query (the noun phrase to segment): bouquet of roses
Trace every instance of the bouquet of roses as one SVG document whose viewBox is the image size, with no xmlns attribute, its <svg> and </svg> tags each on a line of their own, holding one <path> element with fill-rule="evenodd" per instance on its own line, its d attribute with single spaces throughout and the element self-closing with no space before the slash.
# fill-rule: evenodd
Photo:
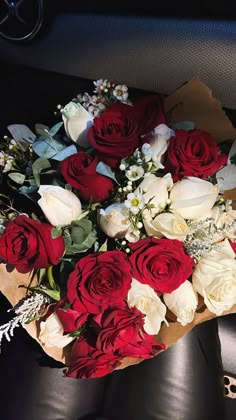
<svg viewBox="0 0 236 420">
<path fill-rule="evenodd" d="M 15 317 L 0 328 L 0 344 L 3 337 L 10 340 L 16 326 L 37 322 L 39 331 L 38 340 L 44 348 L 56 347 L 69 349 L 68 368 L 64 375 L 77 378 L 100 377 L 120 367 L 125 360 L 141 360 L 151 357 L 166 349 L 165 342 L 159 338 L 164 325 L 168 326 L 173 320 L 183 326 L 191 324 L 200 305 L 205 305 L 211 313 L 219 316 L 236 305 L 236 211 L 232 206 L 232 201 L 222 195 L 236 186 L 236 142 L 231 141 L 218 144 L 211 134 L 196 128 L 194 121 L 172 122 L 171 113 L 164 112 L 164 96 L 149 94 L 131 102 L 127 86 L 114 84 L 106 80 L 97 80 L 93 94 L 80 94 L 64 107 L 58 105 L 58 113 L 63 119 L 51 128 L 37 124 L 34 133 L 26 126 L 12 125 L 7 128 L 12 135 L 5 136 L 1 143 L 0 162 L 2 173 L 0 245 L 0 257 L 8 272 L 12 270 L 25 274 L 24 297 L 14 307 Z"/>
</svg>

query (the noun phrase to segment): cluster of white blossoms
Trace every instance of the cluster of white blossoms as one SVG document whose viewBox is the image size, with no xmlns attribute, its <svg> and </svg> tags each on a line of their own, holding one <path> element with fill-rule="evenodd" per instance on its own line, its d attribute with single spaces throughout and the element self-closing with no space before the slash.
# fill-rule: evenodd
<svg viewBox="0 0 236 420">
<path fill-rule="evenodd" d="M 8 172 L 13 168 L 15 159 L 14 156 L 7 152 L 2 150 L 0 150 L 0 165 L 2 168 L 3 172 Z M 8 144 L 8 149 L 9 151 L 13 151 L 15 146 L 16 146 L 16 141 L 13 139 L 11 139 L 9 145 Z"/>
</svg>

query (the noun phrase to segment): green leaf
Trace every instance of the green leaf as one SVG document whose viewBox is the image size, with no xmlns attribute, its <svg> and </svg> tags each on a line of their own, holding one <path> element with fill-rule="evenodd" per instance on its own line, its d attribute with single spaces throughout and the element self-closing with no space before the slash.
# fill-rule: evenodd
<svg viewBox="0 0 236 420">
<path fill-rule="evenodd" d="M 60 129 L 63 124 L 65 123 L 62 122 L 60 122 L 56 124 L 49 130 L 49 135 L 52 137 L 54 137 Z"/>
<path fill-rule="evenodd" d="M 35 183 L 34 185 L 28 186 L 23 186 L 19 188 L 19 191 L 23 194 L 29 194 L 33 193 L 37 191 L 38 187 Z"/>
<path fill-rule="evenodd" d="M 39 136 L 44 137 L 44 138 L 48 138 L 49 127 L 43 124 L 41 124 L 37 123 L 36 125 L 35 123 L 35 131 L 38 137 Z"/>
<path fill-rule="evenodd" d="M 83 324 L 78 330 L 71 332 L 68 334 L 72 337 L 76 337 L 75 338 L 80 336 L 84 328 L 83 329 Z"/>
<path fill-rule="evenodd" d="M 30 290 L 35 291 L 37 291 L 43 294 L 45 294 L 49 296 L 53 299 L 57 301 L 61 300 L 60 299 L 60 291 L 58 290 L 53 290 L 43 287 L 44 288 L 40 287 L 35 286 L 37 287 L 30 288 Z"/>
<path fill-rule="evenodd" d="M 71 238 L 73 243 L 77 244 L 81 244 L 86 238 L 92 230 L 92 223 L 90 220 L 86 219 L 81 219 L 81 220 L 74 222 L 72 222 L 70 233 Z"/>
<path fill-rule="evenodd" d="M 78 244 L 74 244 L 67 238 L 65 241 L 66 254 L 76 254 L 80 252 L 82 253 L 85 252 L 92 247 L 92 246 L 95 242 L 97 238 L 96 233 L 95 231 L 92 231 L 83 242 L 84 243 Z"/>
<path fill-rule="evenodd" d="M 47 271 L 46 273 L 49 284 L 51 288 L 51 289 L 55 290 L 59 290 L 59 288 L 56 283 L 54 279 L 53 272 L 53 266 L 52 266 L 48 268 L 47 267 Z"/>
<path fill-rule="evenodd" d="M 48 159 L 40 157 L 33 163 L 32 168 L 34 178 L 37 185 L 40 186 L 40 174 L 42 171 L 43 170 L 51 167 L 51 165 Z"/>
<path fill-rule="evenodd" d="M 68 254 L 73 254 L 81 252 L 86 252 L 95 242 L 97 238 L 96 233 L 93 229 L 91 221 L 87 219 L 83 219 L 72 223 L 71 227 L 65 230 L 64 231 L 64 237 L 66 252 Z"/>
<path fill-rule="evenodd" d="M 107 250 L 107 239 L 101 246 L 98 251 L 101 252 L 106 252 Z"/>
<path fill-rule="evenodd" d="M 13 172 L 8 174 L 8 177 L 16 183 L 22 185 L 24 182 L 26 177 L 25 176 L 25 175 L 18 172 Z"/>
<path fill-rule="evenodd" d="M 178 121 L 180 122 L 175 122 L 173 123 L 171 128 L 174 130 L 179 129 L 181 129 L 187 131 L 195 129 L 195 123 L 191 121 Z"/>
<path fill-rule="evenodd" d="M 40 285 L 45 277 L 46 273 L 46 268 L 41 268 L 38 273 L 38 284 Z"/>
<path fill-rule="evenodd" d="M 51 231 L 51 235 L 52 239 L 55 239 L 59 237 L 60 235 L 61 237 L 62 232 L 61 227 L 60 229 L 57 225 L 57 227 L 53 227 Z"/>
</svg>

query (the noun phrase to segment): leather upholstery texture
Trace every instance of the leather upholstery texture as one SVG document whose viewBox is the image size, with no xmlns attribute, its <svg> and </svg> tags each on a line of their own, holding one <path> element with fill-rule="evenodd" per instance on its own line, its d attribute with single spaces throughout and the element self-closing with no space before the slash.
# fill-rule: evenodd
<svg viewBox="0 0 236 420">
<path fill-rule="evenodd" d="M 18 329 L 11 343 L 4 342 L 0 359 L 0 376 L 1 420 L 94 420 L 101 417 L 107 420 L 225 420 L 224 392 L 219 340 L 217 332 L 217 322 L 213 320 L 196 327 L 176 344 L 161 354 L 154 358 L 99 379 L 77 380 L 63 377 L 64 367 L 44 354 L 35 341 L 31 339 L 23 329 Z M 0 323 L 6 322 L 10 315 L 5 313 L 8 305 L 1 295 L 0 300 Z"/>
</svg>

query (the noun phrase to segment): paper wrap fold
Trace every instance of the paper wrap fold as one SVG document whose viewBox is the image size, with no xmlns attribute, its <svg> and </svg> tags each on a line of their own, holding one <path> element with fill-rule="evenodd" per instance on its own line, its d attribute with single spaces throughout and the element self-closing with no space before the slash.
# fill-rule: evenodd
<svg viewBox="0 0 236 420">
<path fill-rule="evenodd" d="M 232 140 L 236 139 L 236 130 L 232 125 L 222 108 L 220 102 L 213 97 L 210 89 L 197 79 L 193 79 L 181 87 L 166 99 L 165 104 L 165 110 L 171 121 L 171 122 L 188 121 L 194 121 L 196 128 L 209 132 L 219 143 L 226 140 Z M 216 315 L 210 312 L 205 306 L 200 296 L 197 312 L 192 322 L 184 326 L 175 321 L 175 317 L 169 310 L 167 316 L 169 323 L 169 327 L 163 323 L 159 332 L 156 337 L 157 341 L 165 344 L 167 348 L 179 340 L 196 325 L 216 317 Z M 16 270 L 7 273 L 5 264 L 0 264 L 0 290 L 10 302 L 12 306 L 16 305 L 26 294 L 26 288 L 17 286 L 23 285 L 27 287 L 30 281 L 30 274 L 20 274 Z M 63 349 L 55 347 L 48 348 L 42 345 L 38 340 L 39 328 L 38 322 L 34 321 L 24 327 L 32 337 L 37 340 L 47 354 L 57 360 L 68 366 L 72 343 Z M 138 363 L 143 360 L 139 358 L 125 358 L 119 368 L 124 368 L 130 365 Z M 225 192 L 224 197 L 236 200 L 236 189 Z M 222 315 L 236 313 L 236 304 L 231 309 Z"/>
</svg>

